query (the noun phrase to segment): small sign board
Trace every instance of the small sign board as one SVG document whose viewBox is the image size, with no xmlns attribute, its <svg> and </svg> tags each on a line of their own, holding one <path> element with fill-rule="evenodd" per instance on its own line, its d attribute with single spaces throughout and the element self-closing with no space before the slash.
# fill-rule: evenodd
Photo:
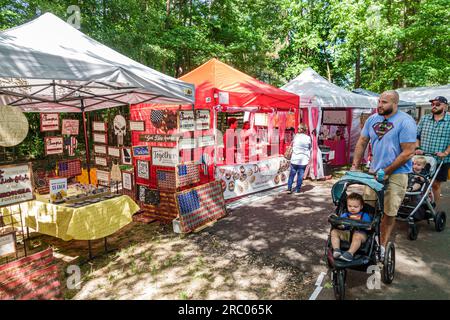
<svg viewBox="0 0 450 320">
<path fill-rule="evenodd" d="M 186 110 L 184 111 L 179 111 L 178 114 L 178 128 L 180 132 L 194 131 L 195 130 L 194 111 L 190 111 Z"/>
<path fill-rule="evenodd" d="M 40 128 L 41 132 L 54 131 L 58 131 L 59 129 L 59 114 L 57 113 L 41 113 L 40 116 Z"/>
<path fill-rule="evenodd" d="M 147 146 L 133 146 L 133 156 L 135 157 L 140 156 L 144 156 L 149 155 L 149 147 Z"/>
<path fill-rule="evenodd" d="M 45 147 L 45 153 L 46 157 L 48 155 L 63 154 L 64 148 L 64 144 L 63 137 L 58 137 L 54 136 L 56 137 L 45 137 L 44 141 Z"/>
<path fill-rule="evenodd" d="M 28 164 L 19 164 L 15 165 L 10 165 L 0 166 L 0 207 L 8 206 L 35 199 L 34 198 L 33 194 L 32 175 L 31 166 Z"/>
<path fill-rule="evenodd" d="M 152 150 L 152 164 L 156 166 L 162 166 L 175 167 L 179 162 L 179 152 L 177 148 L 171 148 L 153 147 Z"/>
<path fill-rule="evenodd" d="M 15 232 L 16 231 L 13 231 L 8 233 L 2 234 L 0 234 L 0 258 L 13 255 L 17 255 L 16 239 Z"/>
<path fill-rule="evenodd" d="M 143 121 L 130 121 L 130 131 L 145 131 L 145 122 Z"/>
</svg>

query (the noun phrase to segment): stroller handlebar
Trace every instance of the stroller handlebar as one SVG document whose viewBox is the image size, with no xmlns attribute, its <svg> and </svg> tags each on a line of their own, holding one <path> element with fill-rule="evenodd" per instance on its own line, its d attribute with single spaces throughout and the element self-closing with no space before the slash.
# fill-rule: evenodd
<svg viewBox="0 0 450 320">
<path fill-rule="evenodd" d="M 351 228 L 368 230 L 372 228 L 375 218 L 371 223 L 358 221 L 352 219 L 339 217 L 337 215 L 333 214 L 329 216 L 328 220 L 333 227 L 342 226 L 351 227 Z"/>
</svg>

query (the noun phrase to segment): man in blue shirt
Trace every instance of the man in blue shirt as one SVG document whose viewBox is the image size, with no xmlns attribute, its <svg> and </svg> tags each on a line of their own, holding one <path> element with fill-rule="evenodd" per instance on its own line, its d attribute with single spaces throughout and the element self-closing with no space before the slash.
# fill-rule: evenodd
<svg viewBox="0 0 450 320">
<path fill-rule="evenodd" d="M 448 104 L 447 98 L 439 96 L 430 101 L 432 104 L 431 114 L 423 116 L 418 125 L 417 143 L 418 147 L 416 154 L 431 153 L 442 159 L 443 163 L 441 169 L 438 173 L 432 186 L 434 199 L 436 203 L 440 201 L 441 187 L 441 183 L 447 181 L 448 173 L 450 166 L 450 114 L 447 112 Z"/>
<path fill-rule="evenodd" d="M 404 112 L 398 110 L 399 94 L 393 90 L 382 92 L 378 101 L 377 113 L 369 117 L 365 123 L 355 149 L 352 167 L 352 170 L 356 170 L 360 166 L 361 159 L 370 140 L 372 148 L 373 160 L 370 167 L 370 171 L 377 174 L 379 180 L 383 179 L 389 181 L 384 197 L 384 213 L 381 224 L 381 252 L 382 260 L 384 257 L 384 251 L 395 224 L 395 218 L 406 192 L 408 180 L 408 174 L 412 169 L 412 165 L 411 158 L 414 154 L 416 145 L 417 127 L 413 118 Z M 370 203 L 376 200 L 376 194 L 370 188 L 366 187 L 364 194 L 364 199 Z"/>
</svg>

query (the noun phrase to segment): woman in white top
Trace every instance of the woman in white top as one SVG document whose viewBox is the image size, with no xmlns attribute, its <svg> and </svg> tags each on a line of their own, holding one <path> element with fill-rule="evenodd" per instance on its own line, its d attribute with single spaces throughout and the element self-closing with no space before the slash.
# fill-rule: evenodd
<svg viewBox="0 0 450 320">
<path fill-rule="evenodd" d="M 309 135 L 307 135 L 308 130 L 306 124 L 299 124 L 299 132 L 295 136 L 292 143 L 292 148 L 291 165 L 289 177 L 288 182 L 288 193 L 292 193 L 292 187 L 295 176 L 297 175 L 297 180 L 295 192 L 300 194 L 300 190 L 302 183 L 305 169 L 309 162 L 311 154 L 312 143 L 311 139 Z"/>
</svg>

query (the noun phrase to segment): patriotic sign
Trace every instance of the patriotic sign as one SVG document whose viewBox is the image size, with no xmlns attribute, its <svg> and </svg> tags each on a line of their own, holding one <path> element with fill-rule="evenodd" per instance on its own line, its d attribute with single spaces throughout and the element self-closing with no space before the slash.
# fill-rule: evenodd
<svg viewBox="0 0 450 320">
<path fill-rule="evenodd" d="M 54 131 L 58 131 L 59 129 L 59 114 L 57 113 L 41 113 L 40 116 L 40 128 L 41 132 Z"/>
<path fill-rule="evenodd" d="M 58 162 L 58 176 L 63 177 L 74 177 L 80 175 L 81 175 L 81 162 L 78 158 L 73 160 L 63 161 Z"/>
<path fill-rule="evenodd" d="M 225 201 L 223 197 L 222 188 L 219 181 L 214 181 L 184 192 L 177 193 L 176 199 L 179 212 L 179 216 L 182 232 L 190 232 L 207 223 L 218 219 L 226 215 L 225 205 Z"/>
<path fill-rule="evenodd" d="M 178 118 L 178 127 L 180 132 L 194 131 L 195 129 L 194 112 L 192 111 L 179 111 Z"/>
<path fill-rule="evenodd" d="M 210 111 L 208 110 L 196 110 L 196 130 L 201 130 L 210 129 Z"/>
<path fill-rule="evenodd" d="M 163 170 L 157 170 L 157 185 L 159 189 L 164 190 L 174 190 L 176 187 L 176 175 L 175 171 Z"/>
<path fill-rule="evenodd" d="M 62 154 L 64 149 L 63 148 L 64 146 L 63 137 L 45 137 L 45 155 L 47 155 Z"/>
<path fill-rule="evenodd" d="M 166 132 L 177 128 L 177 120 L 178 118 L 176 113 L 171 111 L 163 110 L 152 110 L 151 113 L 150 118 L 151 122 L 155 128 L 160 129 Z"/>
<path fill-rule="evenodd" d="M 66 149 L 68 151 L 68 155 L 71 156 L 75 156 L 75 150 L 77 149 L 78 143 L 76 137 L 71 137 L 73 136 L 64 138 L 64 149 Z"/>
<path fill-rule="evenodd" d="M 200 181 L 200 177 L 198 165 L 193 162 L 191 163 L 181 164 L 177 166 L 177 187 L 181 187 L 190 185 L 196 183 Z"/>
<path fill-rule="evenodd" d="M 149 171 L 149 162 L 147 161 L 141 160 L 137 160 L 137 177 L 145 179 L 149 179 L 150 178 Z"/>
</svg>

